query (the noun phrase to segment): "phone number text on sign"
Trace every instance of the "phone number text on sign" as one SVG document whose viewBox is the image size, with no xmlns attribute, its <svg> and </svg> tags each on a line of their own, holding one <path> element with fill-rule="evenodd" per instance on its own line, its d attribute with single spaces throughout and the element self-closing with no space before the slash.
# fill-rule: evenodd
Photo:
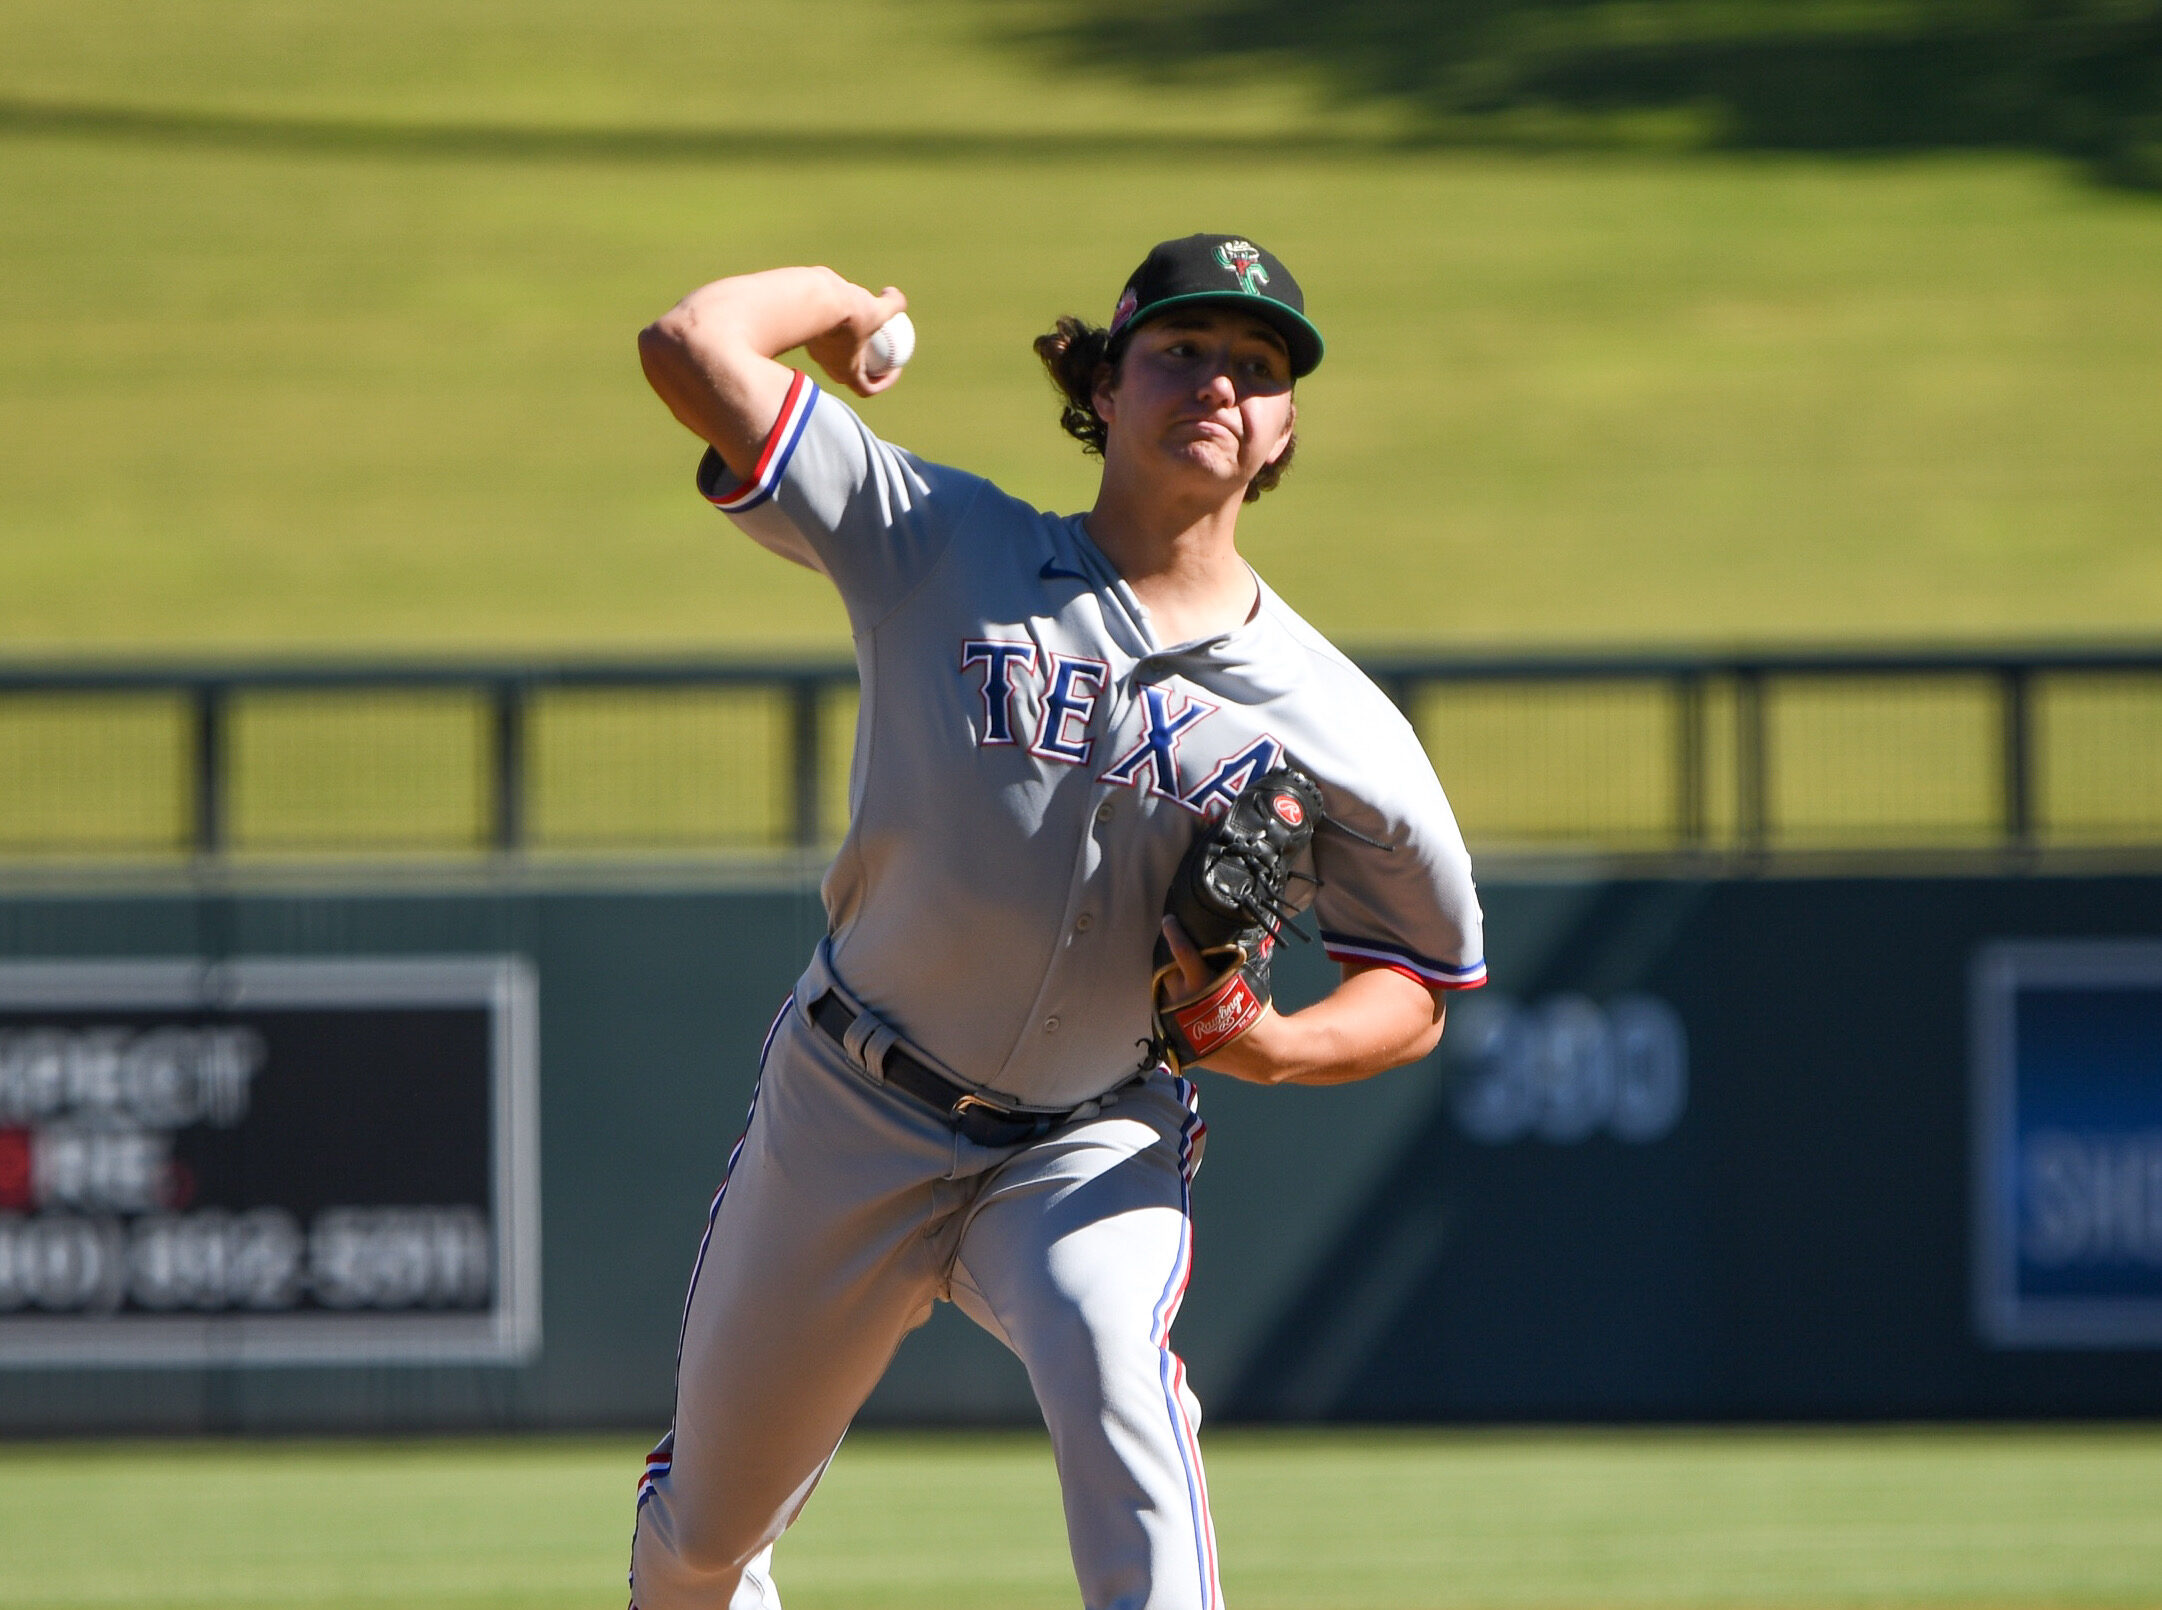
<svg viewBox="0 0 2162 1610">
<path fill-rule="evenodd" d="M 333 1208 L 318 1215 L 308 1231 L 285 1208 L 261 1207 L 238 1213 L 213 1208 L 185 1215 L 156 1214 L 129 1221 L 67 1214 L 0 1215 L 0 1313 L 31 1309 L 57 1313 L 115 1313 L 128 1306 L 155 1312 L 288 1311 L 308 1301 L 336 1310 L 483 1309 L 492 1293 L 492 1248 L 487 1218 L 475 1208 Z"/>
<path fill-rule="evenodd" d="M 538 1347 L 537 1076 L 532 972 L 514 957 L 46 963 L 0 964 L 0 1364 L 521 1361 Z"/>
</svg>

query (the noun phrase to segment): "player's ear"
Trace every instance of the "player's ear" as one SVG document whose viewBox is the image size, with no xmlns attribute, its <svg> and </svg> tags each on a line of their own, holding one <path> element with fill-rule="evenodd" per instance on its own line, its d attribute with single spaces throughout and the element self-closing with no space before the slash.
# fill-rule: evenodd
<svg viewBox="0 0 2162 1610">
<path fill-rule="evenodd" d="M 1100 419 L 1108 424 L 1111 420 L 1118 376 L 1116 367 L 1107 361 L 1098 365 L 1092 381 L 1091 404 Z"/>
</svg>

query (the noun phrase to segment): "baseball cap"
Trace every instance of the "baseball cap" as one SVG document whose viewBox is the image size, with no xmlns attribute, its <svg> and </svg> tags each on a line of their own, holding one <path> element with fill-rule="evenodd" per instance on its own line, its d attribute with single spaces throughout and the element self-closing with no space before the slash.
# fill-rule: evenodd
<svg viewBox="0 0 2162 1610">
<path fill-rule="evenodd" d="M 1132 328 L 1174 307 L 1210 304 L 1236 307 L 1271 324 L 1286 341 L 1294 379 L 1308 374 L 1320 364 L 1324 350 L 1321 335 L 1305 315 L 1303 295 L 1295 279 L 1276 256 L 1241 236 L 1204 232 L 1157 245 L 1126 282 L 1108 329 L 1114 351 Z"/>
</svg>

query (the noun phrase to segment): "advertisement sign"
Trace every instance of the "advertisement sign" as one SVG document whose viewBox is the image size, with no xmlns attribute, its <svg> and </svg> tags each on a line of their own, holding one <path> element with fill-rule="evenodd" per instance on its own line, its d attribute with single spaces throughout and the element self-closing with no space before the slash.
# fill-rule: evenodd
<svg viewBox="0 0 2162 1610">
<path fill-rule="evenodd" d="M 1976 1322 L 1985 1341 L 2000 1347 L 2162 1347 L 2162 941 L 2058 941 L 1995 944 L 1978 954 L 1973 977 Z"/>
<path fill-rule="evenodd" d="M 1529 1138 L 1559 1145 L 1575 1144 L 1603 1134 L 1630 1146 L 1654 1143 L 1670 1135 L 1685 1114 L 1688 1094 L 1688 1042 L 1681 1019 L 1667 1001 L 1637 992 L 1601 1003 L 1570 992 L 1526 1004 L 1498 991 L 1483 991 L 1453 1008 L 1442 1056 L 1452 1066 L 1451 1107 L 1462 1134 L 1484 1145 L 1498 1145 Z"/>
<path fill-rule="evenodd" d="M 0 1366 L 521 1362 L 539 1347 L 539 1222 L 536 994 L 531 970 L 517 957 L 456 957 L 20 962 L 0 966 Z"/>
</svg>

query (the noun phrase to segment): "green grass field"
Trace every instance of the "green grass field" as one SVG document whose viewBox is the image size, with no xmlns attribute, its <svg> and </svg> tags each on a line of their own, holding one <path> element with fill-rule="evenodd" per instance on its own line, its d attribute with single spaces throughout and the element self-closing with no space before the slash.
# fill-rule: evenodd
<svg viewBox="0 0 2162 1610">
<path fill-rule="evenodd" d="M 1598 1610 L 1602 1607 L 1958 1607 L 1963 1610 L 2152 1606 L 2162 1598 L 2162 1436 L 2151 1428 L 2114 1431 L 1214 1434 L 1207 1447 L 1228 1601 L 1244 1610 L 1437 1610 L 1481 1606 Z M 637 1445 L 598 1439 L 493 1443 L 80 1445 L 0 1451 L 0 1606 L 8 1610 L 228 1610 L 249 1607 L 554 1610 L 619 1603 Z M 1047 1444 L 1039 1434 L 853 1437 L 777 1560 L 791 1610 L 1066 1607 L 1074 1598 Z"/>
<path fill-rule="evenodd" d="M 1839 161 L 1390 147 L 1387 109 L 1325 107 L 1293 83 L 1140 84 L 1062 74 L 999 39 L 1034 13 L 984 0 L 799 5 L 411 3 L 348 12 L 287 1 L 20 0 L 0 14 L 0 632 L 10 652 L 753 652 L 841 644 L 840 614 L 819 583 L 734 540 L 688 489 L 689 442 L 641 388 L 630 336 L 686 287 L 717 272 L 805 258 L 911 290 L 924 347 L 906 385 L 868 410 L 887 435 L 1061 508 L 1088 500 L 1090 468 L 1057 431 L 1026 340 L 1064 309 L 1097 314 L 1147 242 L 1194 226 L 1247 228 L 1299 266 L 1332 357 L 1305 387 L 1301 465 L 1248 522 L 1256 563 L 1325 629 L 1353 645 L 2144 634 L 2161 615 L 2162 201 L 2097 189 L 2050 163 L 2006 157 Z"/>
</svg>

